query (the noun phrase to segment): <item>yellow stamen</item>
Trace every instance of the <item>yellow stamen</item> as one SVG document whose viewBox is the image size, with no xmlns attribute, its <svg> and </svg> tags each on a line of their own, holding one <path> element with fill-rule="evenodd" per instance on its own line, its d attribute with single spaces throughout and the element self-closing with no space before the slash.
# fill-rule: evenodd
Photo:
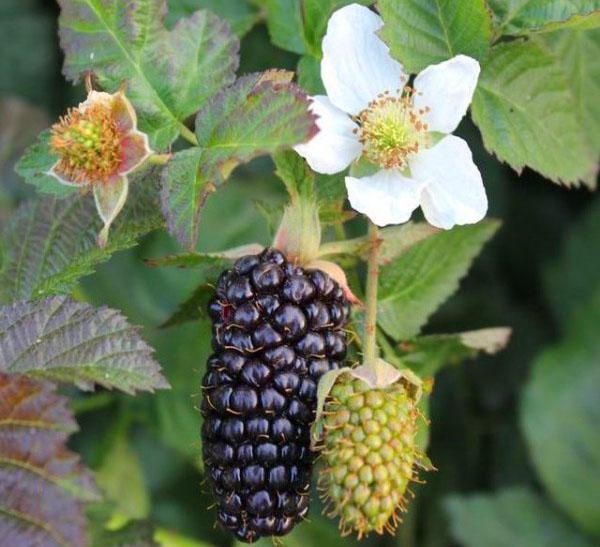
<svg viewBox="0 0 600 547">
<path fill-rule="evenodd" d="M 356 118 L 359 127 L 356 131 L 363 146 L 363 153 L 368 160 L 386 169 L 406 167 L 409 155 L 417 153 L 422 147 L 428 147 L 430 143 L 427 124 L 420 119 L 429 109 L 416 110 L 413 101 L 414 91 L 407 86 L 395 96 L 387 92 L 380 95 L 363 110 Z"/>
<path fill-rule="evenodd" d="M 109 180 L 111 176 L 117 173 L 122 160 L 121 148 L 122 136 L 108 106 L 101 103 L 91 104 L 86 109 L 78 108 L 72 109 L 53 126 L 50 142 L 51 150 L 59 156 L 59 161 L 55 169 L 57 173 L 72 181 L 82 183 L 105 182 Z"/>
</svg>

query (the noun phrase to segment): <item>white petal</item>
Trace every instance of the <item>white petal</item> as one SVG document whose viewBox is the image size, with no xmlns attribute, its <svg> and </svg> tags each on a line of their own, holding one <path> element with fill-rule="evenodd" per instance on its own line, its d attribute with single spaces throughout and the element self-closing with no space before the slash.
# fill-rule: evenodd
<svg viewBox="0 0 600 547">
<path fill-rule="evenodd" d="M 428 222 L 434 226 L 445 229 L 449 229 L 456 224 L 460 225 L 475 223 L 481 220 L 487 212 L 488 203 L 480 172 L 473 161 L 471 152 L 466 142 L 457 136 L 448 135 L 432 148 L 423 150 L 410 160 L 411 175 L 425 185 L 421 198 L 421 206 Z"/>
<path fill-rule="evenodd" d="M 415 106 L 420 109 L 426 107 L 432 109 L 421 118 L 429 125 L 429 130 L 450 133 L 454 131 L 466 113 L 476 87 L 480 71 L 479 63 L 473 58 L 463 55 L 458 55 L 451 59 L 438 64 L 427 67 L 415 79 L 414 86 L 417 93 L 414 100 Z"/>
<path fill-rule="evenodd" d="M 348 113 L 356 115 L 381 93 L 385 91 L 394 92 L 405 85 L 407 78 L 401 65 L 390 56 L 389 49 L 375 33 L 384 25 L 380 17 L 367 8 L 356 4 L 352 4 L 333 13 L 329 21 L 327 31 L 322 43 L 323 57 L 321 64 L 321 76 L 328 95 L 334 105 Z"/>
<path fill-rule="evenodd" d="M 111 225 L 123 207 L 126 201 L 128 193 L 128 180 L 126 176 L 118 176 L 106 183 L 98 183 L 93 186 L 95 202 L 98 213 L 104 222 L 104 226 L 98 236 L 98 245 L 103 248 L 108 240 L 108 233 Z"/>
<path fill-rule="evenodd" d="M 362 147 L 353 131 L 357 126 L 348 115 L 333 105 L 326 96 L 314 96 L 312 100 L 310 110 L 319 116 L 316 123 L 320 131 L 307 143 L 296 145 L 294 149 L 305 158 L 312 169 L 320 173 L 331 174 L 339 172 L 346 168 L 349 164 L 361 154 Z"/>
<path fill-rule="evenodd" d="M 398 224 L 408 221 L 412 213 L 419 205 L 420 197 L 423 185 L 415 180 L 404 177 L 398 170 L 382 170 L 371 176 L 360 178 L 349 177 L 345 178 L 349 201 L 353 209 L 368 216 L 372 222 L 380 226 L 391 224 Z"/>
</svg>

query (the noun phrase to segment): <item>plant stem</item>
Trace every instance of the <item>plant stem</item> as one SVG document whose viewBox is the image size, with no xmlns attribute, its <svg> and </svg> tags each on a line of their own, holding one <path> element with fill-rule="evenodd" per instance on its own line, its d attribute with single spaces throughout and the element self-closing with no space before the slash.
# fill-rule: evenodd
<svg viewBox="0 0 600 547">
<path fill-rule="evenodd" d="M 319 255 L 320 257 L 339 254 L 348 254 L 352 255 L 359 253 L 367 248 L 368 244 L 368 237 L 359 237 L 352 239 L 344 239 L 336 241 L 333 241 L 322 244 L 319 250 Z"/>
<path fill-rule="evenodd" d="M 410 510 L 404 517 L 402 525 L 399 528 L 399 536 L 400 541 L 399 544 L 403 547 L 412 547 L 416 545 L 416 538 L 415 536 L 416 532 L 417 508 L 416 500 L 414 500 Z"/>
<path fill-rule="evenodd" d="M 378 355 L 377 343 L 376 339 L 377 331 L 377 296 L 379 273 L 378 253 L 381 242 L 378 237 L 378 230 L 375 224 L 369 222 L 368 237 L 370 245 L 368 259 L 368 266 L 366 286 L 365 321 L 365 329 L 363 351 L 363 360 L 365 365 L 369 366 L 374 363 Z"/>
<path fill-rule="evenodd" d="M 195 146 L 198 146 L 198 141 L 196 136 L 188 127 L 181 123 L 180 128 L 180 133 L 183 138 Z"/>
</svg>

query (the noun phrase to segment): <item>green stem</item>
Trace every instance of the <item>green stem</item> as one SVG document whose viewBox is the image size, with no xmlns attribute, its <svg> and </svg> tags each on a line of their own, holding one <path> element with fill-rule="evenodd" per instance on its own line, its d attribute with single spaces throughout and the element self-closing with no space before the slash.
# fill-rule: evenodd
<svg viewBox="0 0 600 547">
<path fill-rule="evenodd" d="M 378 356 L 377 339 L 377 295 L 379 275 L 379 267 L 378 258 L 380 243 L 377 226 L 369 221 L 368 237 L 370 245 L 368 259 L 368 266 L 366 286 L 365 321 L 365 329 L 363 351 L 363 360 L 365 365 L 369 366 L 373 364 Z"/>
<path fill-rule="evenodd" d="M 399 544 L 403 547 L 413 547 L 416 545 L 415 538 L 416 528 L 417 507 L 416 500 L 414 500 L 408 513 L 404 517 L 403 521 L 399 529 L 399 537 L 400 541 Z"/>
<path fill-rule="evenodd" d="M 347 239 L 329 242 L 322 244 L 319 250 L 319 257 L 341 254 L 347 254 L 351 255 L 362 254 L 364 250 L 368 247 L 368 237 L 360 237 L 352 239 L 345 240 Z"/>
</svg>

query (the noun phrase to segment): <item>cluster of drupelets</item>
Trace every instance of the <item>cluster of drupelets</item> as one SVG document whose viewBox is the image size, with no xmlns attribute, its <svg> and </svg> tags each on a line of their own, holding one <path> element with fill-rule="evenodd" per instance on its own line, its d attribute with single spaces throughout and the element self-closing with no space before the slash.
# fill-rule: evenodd
<svg viewBox="0 0 600 547">
<path fill-rule="evenodd" d="M 282 536 L 305 518 L 308 512 L 313 462 L 320 450 L 324 464 L 319 481 L 328 500 L 332 515 L 339 516 L 342 533 L 356 532 L 360 538 L 370 532 L 394 531 L 399 511 L 405 511 L 404 497 L 421 457 L 415 446 L 418 412 L 415 402 L 401 382 L 377 390 L 341 371 L 326 401 L 320 421 L 324 433 L 318 450 L 311 449 L 311 431 L 317 411 L 317 385 L 324 374 L 343 368 L 346 355 L 346 325 L 351 308 L 340 286 L 321 270 L 305 270 L 289 261 L 277 250 L 267 249 L 260 254 L 242 257 L 220 277 L 209 309 L 213 323 L 213 353 L 202 384 L 203 446 L 206 473 L 218 506 L 217 520 L 240 540 L 252 542 L 263 536 Z"/>
<path fill-rule="evenodd" d="M 328 396 L 322 419 L 324 434 L 320 450 L 325 464 L 319 479 L 319 485 L 328 506 L 329 516 L 340 518 L 340 527 L 343 536 L 355 532 L 359 538 L 371 532 L 382 534 L 386 532 L 393 533 L 400 519 L 399 513 L 405 512 L 407 508 L 405 498 L 410 481 L 417 481 L 417 468 L 423 466 L 421 454 L 415 443 L 417 424 L 420 414 L 412 398 L 402 383 L 396 383 L 386 389 L 373 389 L 366 382 L 348 375 L 341 375 Z"/>
</svg>

